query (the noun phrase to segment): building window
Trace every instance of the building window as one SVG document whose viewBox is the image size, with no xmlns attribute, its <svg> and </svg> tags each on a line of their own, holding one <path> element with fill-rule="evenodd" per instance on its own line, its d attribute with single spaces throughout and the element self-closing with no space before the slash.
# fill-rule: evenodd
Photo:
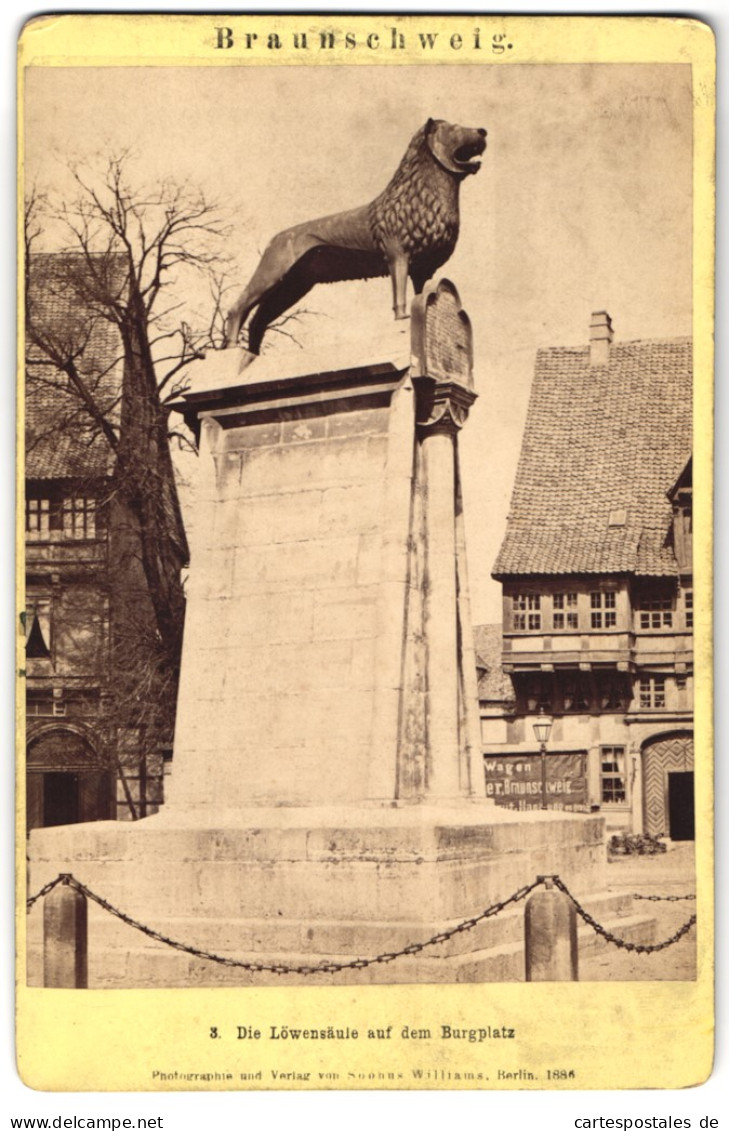
<svg viewBox="0 0 729 1131">
<path fill-rule="evenodd" d="M 586 712 L 590 710 L 592 695 L 591 679 L 588 673 L 576 673 L 572 675 L 565 675 L 561 677 L 562 701 L 564 712 Z"/>
<path fill-rule="evenodd" d="M 625 746 L 602 746 L 601 751 L 601 798 L 603 805 L 624 804 L 627 797 L 625 763 Z"/>
<path fill-rule="evenodd" d="M 519 594 L 512 597 L 513 621 L 513 631 L 541 631 L 540 594 Z"/>
<path fill-rule="evenodd" d="M 672 627 L 672 601 L 670 597 L 663 598 L 645 598 L 640 600 L 638 605 L 640 630 L 652 630 Z"/>
<path fill-rule="evenodd" d="M 63 534 L 65 538 L 83 540 L 96 538 L 96 500 L 88 497 L 71 497 L 63 500 Z"/>
<path fill-rule="evenodd" d="M 49 599 L 38 598 L 28 595 L 28 605 L 25 615 L 26 649 L 26 656 L 31 659 L 48 659 L 51 655 L 50 647 L 51 643 L 51 604 Z"/>
<path fill-rule="evenodd" d="M 616 592 L 591 592 L 590 596 L 591 614 L 591 628 L 598 629 L 616 627 Z"/>
<path fill-rule="evenodd" d="M 46 499 L 36 499 L 28 498 L 26 502 L 26 536 L 29 541 L 49 540 L 50 535 L 50 501 Z"/>
<path fill-rule="evenodd" d="M 645 677 L 640 679 L 640 707 L 643 709 L 656 709 L 665 707 L 665 677 L 661 676 Z"/>
<path fill-rule="evenodd" d="M 536 713 L 540 710 L 550 714 L 552 710 L 552 683 L 548 676 L 536 675 L 530 675 L 525 681 L 523 685 L 524 702 L 527 713 Z"/>
<path fill-rule="evenodd" d="M 54 713 L 54 705 L 51 699 L 42 700 L 40 699 L 29 699 L 26 705 L 26 710 L 28 717 L 52 717 Z"/>
<path fill-rule="evenodd" d="M 693 589 L 684 589 L 684 604 L 685 626 L 688 629 L 693 629 Z"/>
<path fill-rule="evenodd" d="M 628 698 L 624 681 L 622 677 L 616 674 L 603 673 L 599 678 L 600 708 L 604 711 L 624 711 L 626 707 Z"/>
<path fill-rule="evenodd" d="M 48 644 L 44 635 L 37 615 L 33 614 L 29 632 L 26 641 L 26 656 L 31 659 L 46 659 L 50 658 L 50 651 Z"/>
<path fill-rule="evenodd" d="M 578 630 L 578 608 L 577 593 L 554 593 L 553 598 L 553 630 L 557 631 L 572 630 Z"/>
</svg>

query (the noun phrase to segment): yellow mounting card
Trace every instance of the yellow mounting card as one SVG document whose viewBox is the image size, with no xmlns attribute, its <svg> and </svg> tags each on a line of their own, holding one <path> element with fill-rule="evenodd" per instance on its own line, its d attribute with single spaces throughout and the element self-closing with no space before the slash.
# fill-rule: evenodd
<svg viewBox="0 0 729 1131">
<path fill-rule="evenodd" d="M 40 1091 L 484 1090 L 673 1089 L 704 1083 L 713 1063 L 712 500 L 715 65 L 713 32 L 700 20 L 644 17 L 239 14 L 43 15 L 25 24 L 19 42 L 20 293 L 18 542 L 17 1063 L 22 1081 Z"/>
</svg>

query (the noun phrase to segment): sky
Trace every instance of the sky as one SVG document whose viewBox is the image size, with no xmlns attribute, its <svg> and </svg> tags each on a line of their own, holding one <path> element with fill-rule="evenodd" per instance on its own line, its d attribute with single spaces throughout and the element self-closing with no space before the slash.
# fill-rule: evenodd
<svg viewBox="0 0 729 1131">
<path fill-rule="evenodd" d="M 289 225 L 369 202 L 387 184 L 414 132 L 430 117 L 488 129 L 488 147 L 479 173 L 462 183 L 461 232 L 456 251 L 440 273 L 455 282 L 474 329 L 475 376 L 478 399 L 460 439 L 473 621 L 479 624 L 500 621 L 500 587 L 489 577 L 505 528 L 537 350 L 545 345 L 586 345 L 591 311 L 608 309 L 619 341 L 691 334 L 691 71 L 686 65 L 543 65 L 412 67 L 38 68 L 29 72 L 26 90 L 26 178 L 71 193 L 65 164 L 132 147 L 140 183 L 168 176 L 192 180 L 237 214 L 230 250 L 239 265 L 241 290 L 271 236 Z M 348 331 L 356 336 L 392 317 L 389 279 L 317 287 L 304 301 L 312 314 L 298 331 L 302 347 Z"/>
</svg>

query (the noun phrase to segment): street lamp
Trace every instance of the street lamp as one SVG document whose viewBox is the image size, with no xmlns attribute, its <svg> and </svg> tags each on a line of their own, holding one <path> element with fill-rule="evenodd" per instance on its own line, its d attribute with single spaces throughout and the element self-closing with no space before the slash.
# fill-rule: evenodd
<svg viewBox="0 0 729 1131">
<path fill-rule="evenodd" d="M 536 722 L 533 725 L 535 736 L 540 745 L 541 763 L 541 778 L 542 800 L 541 809 L 547 810 L 547 796 L 546 745 L 549 739 L 553 721 L 551 717 L 546 714 L 541 706 Z"/>
</svg>

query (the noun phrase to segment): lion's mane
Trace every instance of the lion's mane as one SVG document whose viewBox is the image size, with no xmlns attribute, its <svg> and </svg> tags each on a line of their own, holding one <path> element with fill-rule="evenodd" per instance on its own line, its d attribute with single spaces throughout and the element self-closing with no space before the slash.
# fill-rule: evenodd
<svg viewBox="0 0 729 1131">
<path fill-rule="evenodd" d="M 454 250 L 459 231 L 458 197 L 459 179 L 442 168 L 432 153 L 427 136 L 427 127 L 423 126 L 414 136 L 396 172 L 385 189 L 369 206 L 369 221 L 372 237 L 379 250 L 385 255 L 387 245 L 394 240 L 410 255 L 427 260 L 435 269 L 447 260 Z"/>
</svg>

